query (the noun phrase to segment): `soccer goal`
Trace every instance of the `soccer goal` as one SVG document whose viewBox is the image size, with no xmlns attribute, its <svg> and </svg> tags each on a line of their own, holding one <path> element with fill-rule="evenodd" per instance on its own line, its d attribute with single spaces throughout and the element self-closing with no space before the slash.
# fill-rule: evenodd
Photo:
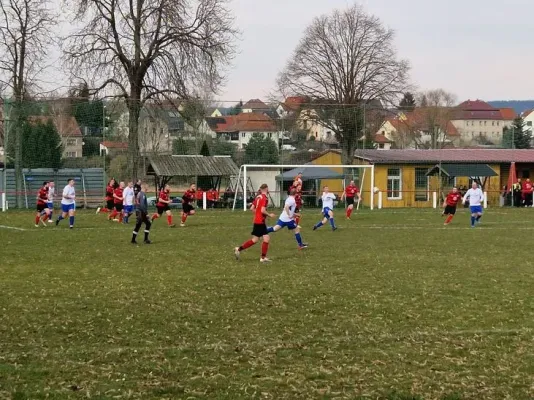
<svg viewBox="0 0 534 400">
<path fill-rule="evenodd" d="M 315 202 L 321 195 L 323 186 L 328 185 L 331 191 L 340 198 L 347 183 L 353 180 L 360 189 L 362 206 L 366 206 L 373 210 L 375 206 L 374 171 L 374 165 L 318 165 L 314 164 L 296 165 L 273 165 L 245 164 L 240 167 L 237 179 L 238 184 L 235 190 L 232 210 L 236 210 L 236 202 L 239 196 L 243 201 L 243 210 L 247 211 L 249 202 L 246 200 L 253 198 L 256 194 L 250 190 L 251 185 L 256 191 L 262 183 L 268 184 L 271 193 L 270 202 L 274 207 L 280 207 L 285 199 L 288 185 L 293 181 L 298 174 L 302 172 L 303 192 L 310 202 Z M 358 202 L 356 208 L 360 208 L 360 202 Z"/>
</svg>

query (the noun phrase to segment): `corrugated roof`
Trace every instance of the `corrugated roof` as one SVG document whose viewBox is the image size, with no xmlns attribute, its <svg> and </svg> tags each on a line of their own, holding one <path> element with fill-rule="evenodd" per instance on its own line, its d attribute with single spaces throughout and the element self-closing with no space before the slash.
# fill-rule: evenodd
<svg viewBox="0 0 534 400">
<path fill-rule="evenodd" d="M 437 175 L 441 172 L 443 175 L 451 177 L 486 177 L 499 176 L 489 165 L 485 164 L 463 164 L 439 164 L 429 170 L 426 175 L 428 176 Z"/>
<path fill-rule="evenodd" d="M 513 161 L 519 163 L 534 163 L 534 150 L 504 149 L 442 149 L 438 150 L 357 150 L 354 157 L 376 164 L 401 163 L 437 163 L 441 162 L 458 163 L 509 163 Z"/>
<path fill-rule="evenodd" d="M 162 155 L 149 157 L 148 175 L 153 175 L 170 177 L 175 176 L 183 176 L 187 177 L 202 176 L 227 176 L 236 175 L 239 170 L 237 166 L 230 157 L 196 156 L 166 156 Z"/>
</svg>

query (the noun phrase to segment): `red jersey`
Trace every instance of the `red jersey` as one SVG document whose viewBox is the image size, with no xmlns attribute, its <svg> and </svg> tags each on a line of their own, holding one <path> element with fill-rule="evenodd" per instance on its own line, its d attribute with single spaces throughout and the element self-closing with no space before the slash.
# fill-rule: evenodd
<svg viewBox="0 0 534 400">
<path fill-rule="evenodd" d="M 525 182 L 522 187 L 522 191 L 525 193 L 531 193 L 533 191 L 533 187 L 532 183 L 528 182 Z"/>
<path fill-rule="evenodd" d="M 114 190 L 114 196 L 115 194 L 114 200 L 114 204 L 122 204 L 123 200 L 123 188 L 122 188 L 119 187 Z"/>
<path fill-rule="evenodd" d="M 182 204 L 186 204 L 187 205 L 192 203 L 195 199 L 195 191 L 193 190 L 187 190 L 182 197 Z"/>
<path fill-rule="evenodd" d="M 48 201 L 48 189 L 43 187 L 38 191 L 38 193 L 37 204 L 42 205 L 46 205 Z"/>
<path fill-rule="evenodd" d="M 358 187 L 354 185 L 348 185 L 345 189 L 345 196 L 348 198 L 354 198 L 356 194 L 357 194 L 360 192 Z"/>
<path fill-rule="evenodd" d="M 255 207 L 254 224 L 265 224 L 266 217 L 262 212 L 262 208 L 267 207 L 268 203 L 268 199 L 266 195 L 264 194 L 258 194 L 253 203 L 254 207 Z"/>
<path fill-rule="evenodd" d="M 157 207 L 164 207 L 168 205 L 168 203 L 164 203 L 160 202 L 160 199 L 165 201 L 169 201 L 170 196 L 170 192 L 163 190 L 162 190 L 159 195 L 157 205 Z"/>
<path fill-rule="evenodd" d="M 198 200 L 202 200 L 203 198 L 203 191 L 201 190 L 197 190 L 196 193 L 196 199 Z"/>
<path fill-rule="evenodd" d="M 303 203 L 302 200 L 302 196 L 301 192 L 297 192 L 294 197 L 295 197 L 295 200 L 296 206 L 298 209 L 302 208 Z"/>
<path fill-rule="evenodd" d="M 109 185 L 106 188 L 105 197 L 106 201 L 109 201 L 114 199 L 113 195 L 114 191 L 114 190 L 113 186 Z"/>
<path fill-rule="evenodd" d="M 460 192 L 455 192 L 457 193 L 451 192 L 447 195 L 446 202 L 447 206 L 456 207 L 462 197 Z"/>
</svg>

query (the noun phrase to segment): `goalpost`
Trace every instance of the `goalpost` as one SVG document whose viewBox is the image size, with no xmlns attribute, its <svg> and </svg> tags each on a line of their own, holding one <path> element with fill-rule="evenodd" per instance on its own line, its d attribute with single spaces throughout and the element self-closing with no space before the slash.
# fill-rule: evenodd
<svg viewBox="0 0 534 400">
<path fill-rule="evenodd" d="M 315 164 L 295 165 L 287 165 L 285 164 L 277 165 L 249 164 L 245 164 L 240 167 L 237 180 L 238 184 L 235 191 L 232 210 L 236 209 L 237 194 L 241 191 L 243 195 L 243 210 L 247 211 L 247 180 L 250 176 L 253 169 L 272 170 L 278 174 L 282 174 L 284 169 L 302 169 L 323 168 L 332 169 L 355 170 L 362 170 L 362 174 L 358 176 L 359 179 L 360 193 L 363 197 L 365 193 L 369 193 L 369 206 L 372 211 L 374 208 L 374 201 L 375 197 L 374 188 L 375 183 L 374 176 L 374 165 L 319 165 Z M 343 190 L 345 187 L 345 179 L 353 177 L 352 173 L 338 179 L 343 179 Z M 337 178 L 322 178 L 318 180 L 333 180 Z M 368 188 L 364 186 L 365 182 L 369 182 Z M 368 175 L 366 180 L 366 171 L 369 171 Z M 359 208 L 359 201 L 356 208 Z"/>
</svg>

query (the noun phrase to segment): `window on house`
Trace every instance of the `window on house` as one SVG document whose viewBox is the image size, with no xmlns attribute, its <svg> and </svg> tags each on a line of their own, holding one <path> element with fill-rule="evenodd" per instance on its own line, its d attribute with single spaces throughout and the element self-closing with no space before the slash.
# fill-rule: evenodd
<svg viewBox="0 0 534 400">
<path fill-rule="evenodd" d="M 303 127 L 305 130 L 308 129 L 308 120 L 305 119 L 304 122 L 304 127 Z"/>
<path fill-rule="evenodd" d="M 429 179 L 426 175 L 429 169 L 425 168 L 415 168 L 415 201 L 429 201 L 428 193 L 428 189 Z"/>
<path fill-rule="evenodd" d="M 492 121 L 492 126 L 495 126 L 495 121 Z"/>
<path fill-rule="evenodd" d="M 245 138 L 246 137 L 246 133 L 244 132 L 242 132 L 241 135 L 242 138 Z"/>
<path fill-rule="evenodd" d="M 272 139 L 272 134 L 270 131 L 268 134 L 267 132 L 267 137 L 270 139 Z"/>
<path fill-rule="evenodd" d="M 402 194 L 401 189 L 402 191 L 401 176 L 401 168 L 388 168 L 387 189 L 387 195 L 388 199 L 402 199 Z"/>
<path fill-rule="evenodd" d="M 500 122 L 498 120 L 497 122 L 497 126 L 499 126 Z"/>
<path fill-rule="evenodd" d="M 486 126 L 487 121 L 484 121 L 484 126 Z"/>
<path fill-rule="evenodd" d="M 378 149 L 384 149 L 384 145 L 385 144 L 382 143 L 378 144 Z"/>
<path fill-rule="evenodd" d="M 234 132 L 230 133 L 230 140 L 233 141 L 238 141 L 239 139 L 239 133 L 237 132 Z"/>
<path fill-rule="evenodd" d="M 527 121 L 526 124 L 527 126 L 532 127 L 532 121 Z"/>
<path fill-rule="evenodd" d="M 160 128 L 160 136 L 164 136 L 164 128 Z"/>
<path fill-rule="evenodd" d="M 77 152 L 66 152 L 66 157 L 69 158 L 73 158 L 77 157 Z"/>
<path fill-rule="evenodd" d="M 482 121 L 479 121 L 479 125 L 482 126 Z"/>
<path fill-rule="evenodd" d="M 76 146 L 77 144 L 77 139 L 67 139 L 66 144 L 68 146 Z"/>
</svg>

